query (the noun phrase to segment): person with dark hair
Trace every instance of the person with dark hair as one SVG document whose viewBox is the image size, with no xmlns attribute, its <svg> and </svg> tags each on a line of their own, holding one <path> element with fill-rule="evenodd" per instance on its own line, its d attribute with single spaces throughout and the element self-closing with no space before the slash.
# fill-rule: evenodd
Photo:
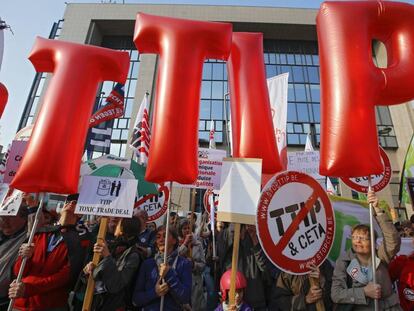
<svg viewBox="0 0 414 311">
<path fill-rule="evenodd" d="M 9 293 L 9 299 L 15 299 L 14 309 L 21 310 L 55 310 L 53 311 L 67 310 L 67 304 L 69 291 L 77 277 L 82 267 L 83 253 L 78 234 L 74 229 L 78 217 L 74 213 L 75 205 L 68 201 L 63 208 L 59 222 L 59 226 L 41 228 L 34 237 L 33 244 L 29 245 L 27 243 L 22 245 L 19 250 L 19 256 L 14 266 L 14 276 L 18 274 L 23 258 L 27 257 L 27 262 L 21 282 L 14 281 L 10 284 Z"/>
<path fill-rule="evenodd" d="M 371 248 L 370 227 L 366 225 L 359 225 L 353 228 L 352 233 L 352 248 L 342 255 L 337 259 L 332 280 L 331 297 L 334 303 L 337 303 L 337 310 L 347 310 L 351 307 L 353 311 L 373 310 L 374 306 L 374 299 L 378 299 L 379 306 L 379 310 L 401 310 L 398 297 L 394 292 L 392 288 L 392 284 L 388 270 L 388 265 L 393 257 L 398 253 L 401 241 L 398 233 L 388 216 L 379 208 L 378 199 L 373 191 L 369 191 L 367 198 L 369 203 L 372 204 L 375 211 L 375 217 L 383 234 L 383 241 L 374 255 L 375 255 L 377 264 L 375 268 L 376 278 L 377 283 L 373 284 L 373 279 L 371 261 Z"/>
<path fill-rule="evenodd" d="M 150 258 L 144 261 L 140 269 L 133 294 L 132 300 L 135 306 L 143 307 L 145 311 L 159 311 L 160 307 L 161 297 L 164 297 L 164 310 L 172 311 L 185 310 L 189 308 L 191 297 L 191 287 L 192 283 L 191 270 L 191 262 L 178 254 L 178 237 L 176 231 L 171 228 L 169 230 L 167 247 L 165 250 L 166 226 L 160 226 L 156 232 L 156 244 L 157 252 L 154 258 Z M 167 264 L 164 264 L 164 251 L 167 255 Z"/>
<path fill-rule="evenodd" d="M 170 222 L 169 220 L 170 224 L 170 227 L 174 229 L 175 230 L 177 230 L 178 224 L 179 216 L 176 212 L 172 211 L 169 216 Z"/>
<path fill-rule="evenodd" d="M 0 216 L 0 310 L 8 305 L 9 301 L 8 296 L 8 289 L 12 279 L 14 262 L 17 258 L 19 249 L 22 244 L 25 240 L 27 236 L 27 207 L 22 205 L 19 210 L 18 214 L 15 216 Z"/>
<path fill-rule="evenodd" d="M 138 232 L 137 247 L 143 259 L 150 258 L 148 257 L 154 256 L 155 252 L 155 231 L 152 231 L 145 226 L 148 220 L 148 213 L 143 209 L 134 209 L 134 215 L 140 222 L 140 232 Z"/>
<path fill-rule="evenodd" d="M 179 255 L 184 256 L 191 261 L 192 265 L 192 286 L 191 305 L 194 310 L 205 310 L 206 306 L 206 300 L 204 296 L 204 292 L 203 279 L 202 274 L 206 264 L 204 251 L 201 243 L 194 235 L 190 230 L 190 221 L 184 218 L 180 220 L 179 225 L 179 243 L 180 245 L 178 249 Z"/>
<path fill-rule="evenodd" d="M 102 259 L 96 267 L 90 261 L 83 270 L 86 276 L 92 273 L 95 283 L 95 291 L 91 310 L 110 311 L 120 311 L 125 309 L 132 293 L 128 291 L 140 264 L 140 257 L 136 246 L 137 238 L 137 234 L 140 230 L 141 225 L 138 219 L 134 218 L 125 218 L 120 221 L 115 232 L 116 239 L 110 249 L 105 241 L 99 240 L 95 244 L 93 249 L 94 253 L 100 254 Z"/>
</svg>

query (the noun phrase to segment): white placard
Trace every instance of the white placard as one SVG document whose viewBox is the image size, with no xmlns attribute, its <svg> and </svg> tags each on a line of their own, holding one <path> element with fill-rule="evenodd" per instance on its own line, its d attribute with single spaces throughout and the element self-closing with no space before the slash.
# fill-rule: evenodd
<svg viewBox="0 0 414 311">
<path fill-rule="evenodd" d="M 226 151 L 224 150 L 203 148 L 199 148 L 198 153 L 198 176 L 196 181 L 192 184 L 184 184 L 174 183 L 174 186 L 185 188 L 211 189 L 220 190 L 220 179 L 222 167 L 223 159 L 226 155 Z"/>
<path fill-rule="evenodd" d="M 262 161 L 263 160 L 259 159 L 225 158 L 223 161 L 221 180 L 220 197 L 218 208 L 217 219 L 220 221 L 234 222 L 248 224 L 254 224 L 258 201 L 260 196 Z"/>
<path fill-rule="evenodd" d="M 321 179 L 325 180 L 325 177 L 319 174 L 319 170 L 320 156 L 319 151 L 299 151 L 295 152 L 288 152 L 288 171 L 296 171 L 304 173 L 318 180 Z"/>
<path fill-rule="evenodd" d="M 16 216 L 19 210 L 23 197 L 23 192 L 20 191 L 16 189 L 14 189 L 12 194 L 9 196 L 5 198 L 6 195 L 9 188 L 7 184 L 2 184 L 0 190 L 0 196 L 2 197 L 1 202 L 2 202 L 0 208 L 0 216 Z"/>
<path fill-rule="evenodd" d="M 132 218 L 133 212 L 134 202 L 137 190 L 137 185 L 138 181 L 134 179 L 127 179 L 106 177 L 94 176 L 84 176 L 83 182 L 81 188 L 79 197 L 75 212 L 77 214 L 117 217 Z"/>
</svg>

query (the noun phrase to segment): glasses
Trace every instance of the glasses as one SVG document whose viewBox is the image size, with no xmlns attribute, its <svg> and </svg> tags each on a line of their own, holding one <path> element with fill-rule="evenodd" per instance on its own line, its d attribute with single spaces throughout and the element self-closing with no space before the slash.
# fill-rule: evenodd
<svg viewBox="0 0 414 311">
<path fill-rule="evenodd" d="M 352 236 L 352 238 L 351 236 L 352 240 L 357 241 L 369 241 L 370 239 L 370 237 L 362 236 Z"/>
</svg>

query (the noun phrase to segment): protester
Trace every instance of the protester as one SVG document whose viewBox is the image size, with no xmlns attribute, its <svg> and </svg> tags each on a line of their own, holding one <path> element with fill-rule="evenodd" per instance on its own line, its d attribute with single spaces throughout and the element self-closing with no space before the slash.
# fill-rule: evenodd
<svg viewBox="0 0 414 311">
<path fill-rule="evenodd" d="M 179 225 L 179 238 L 180 246 L 178 251 L 179 255 L 187 257 L 191 261 L 192 265 L 192 282 L 191 305 L 194 310 L 205 310 L 206 306 L 206 300 L 204 294 L 203 278 L 202 274 L 204 270 L 205 266 L 205 256 L 203 248 L 201 243 L 190 230 L 190 223 L 188 219 L 181 219 Z"/>
<path fill-rule="evenodd" d="M 222 299 L 221 304 L 217 307 L 215 311 L 251 311 L 253 310 L 248 304 L 244 302 L 244 291 L 247 286 L 247 282 L 246 279 L 242 273 L 238 271 L 236 272 L 235 287 L 236 292 L 235 293 L 235 305 L 229 305 L 229 295 L 231 276 L 231 269 L 225 272 L 222 276 L 220 280 L 220 288 Z"/>
<path fill-rule="evenodd" d="M 155 222 L 150 222 L 149 223 L 148 222 L 146 226 L 150 231 L 154 231 L 155 232 L 157 228 L 157 226 Z"/>
<path fill-rule="evenodd" d="M 134 211 L 134 215 L 140 222 L 140 227 L 141 229 L 138 235 L 137 243 L 137 247 L 143 259 L 149 258 L 155 254 L 155 231 L 150 230 L 146 226 L 148 219 L 148 213 L 143 209 L 137 209 Z"/>
<path fill-rule="evenodd" d="M 414 251 L 409 255 L 401 255 L 397 257 L 392 260 L 389 265 L 389 270 L 392 282 L 397 282 L 398 288 L 399 297 L 401 306 L 404 311 L 410 311 L 414 310 L 414 277 L 413 279 L 414 271 Z M 412 241 L 414 247 L 414 237 Z"/>
<path fill-rule="evenodd" d="M 166 228 L 160 225 L 156 232 L 156 244 L 157 252 L 154 258 L 150 258 L 144 261 L 140 268 L 133 295 L 133 304 L 139 307 L 143 307 L 145 311 L 159 311 L 160 307 L 161 297 L 164 297 L 164 310 L 173 311 L 183 310 L 183 308 L 188 308 L 191 300 L 191 288 L 192 282 L 190 261 L 178 255 L 178 237 L 176 231 L 171 228 L 169 230 L 167 249 L 165 250 L 165 238 Z M 164 251 L 167 252 L 167 264 L 164 264 Z"/>
<path fill-rule="evenodd" d="M 280 310 L 289 310 L 293 311 L 306 310 L 312 311 L 316 310 L 316 302 L 321 300 L 326 310 L 333 310 L 333 305 L 330 296 L 333 269 L 330 262 L 326 261 L 319 267 L 311 265 L 309 267 L 311 271 L 309 274 L 301 275 L 295 275 L 284 272 L 281 272 L 277 280 L 275 295 L 276 305 L 280 306 Z M 312 285 L 309 278 L 313 278 L 317 283 L 317 285 Z"/>
<path fill-rule="evenodd" d="M 14 262 L 17 258 L 19 249 L 22 244 L 25 240 L 27 236 L 27 206 L 22 203 L 16 216 L 0 216 L 0 310 L 8 305 L 9 301 L 8 296 L 8 289 L 12 279 Z"/>
<path fill-rule="evenodd" d="M 136 245 L 137 239 L 137 232 L 141 231 L 139 219 L 133 218 L 129 219 L 127 218 L 118 223 L 118 230 L 116 230 L 116 238 L 110 251 L 105 241 L 97 241 L 94 246 L 93 251 L 101 256 L 101 260 L 95 268 L 92 262 L 88 263 L 83 270 L 86 276 L 92 273 L 95 282 L 95 288 L 92 306 L 91 310 L 108 311 L 121 311 L 126 309 L 128 301 L 131 299 L 131 284 L 139 267 L 140 259 Z"/>
<path fill-rule="evenodd" d="M 170 227 L 175 230 L 178 230 L 178 225 L 179 215 L 175 212 L 171 211 L 169 217 Z"/>
<path fill-rule="evenodd" d="M 19 250 L 19 256 L 14 267 L 14 276 L 18 274 L 23 257 L 27 257 L 27 261 L 21 282 L 13 281 L 10 286 L 9 291 L 9 299 L 15 298 L 14 308 L 18 310 L 49 310 L 53 309 L 54 311 L 67 310 L 67 306 L 68 294 L 82 267 L 83 259 L 83 254 L 78 235 L 74 228 L 77 218 L 74 214 L 75 205 L 67 202 L 62 211 L 60 221 L 60 226 L 45 228 L 34 236 L 33 245 L 23 244 Z"/>
<path fill-rule="evenodd" d="M 376 269 L 376 278 L 377 284 L 373 283 L 371 264 L 371 255 L 370 228 L 366 225 L 358 225 L 352 229 L 352 248 L 338 258 L 334 271 L 332 282 L 331 296 L 334 303 L 338 304 L 338 310 L 348 310 L 350 305 L 354 311 L 369 310 L 374 310 L 374 299 L 378 299 L 379 306 L 379 310 L 401 310 L 397 295 L 393 292 L 391 280 L 388 271 L 388 265 L 392 258 L 399 250 L 401 241 L 397 231 L 387 215 L 378 207 L 378 199 L 374 192 L 369 191 L 367 196 L 368 202 L 372 204 L 375 210 L 375 217 L 383 234 L 383 241 L 375 254 L 379 258 Z"/>
</svg>

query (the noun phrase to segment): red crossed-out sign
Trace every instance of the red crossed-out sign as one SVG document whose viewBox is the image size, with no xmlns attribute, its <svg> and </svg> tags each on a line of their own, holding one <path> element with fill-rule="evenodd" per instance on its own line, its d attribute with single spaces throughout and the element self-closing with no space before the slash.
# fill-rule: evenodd
<svg viewBox="0 0 414 311">
<path fill-rule="evenodd" d="M 142 209 L 141 208 L 146 210 L 148 214 L 148 218 L 147 223 L 152 222 L 158 219 L 166 213 L 168 206 L 168 202 L 170 191 L 168 187 L 164 184 L 160 186 L 158 194 L 150 194 L 140 197 L 135 203 L 134 208 Z"/>
<path fill-rule="evenodd" d="M 300 172 L 288 171 L 275 175 L 263 188 L 258 207 L 256 221 L 259 240 L 266 255 L 273 263 L 285 272 L 296 274 L 307 274 L 310 270 L 307 265 L 312 264 L 319 266 L 327 257 L 333 243 L 335 229 L 333 208 L 326 193 L 317 181 L 310 176 Z"/>
<path fill-rule="evenodd" d="M 389 183 L 391 179 L 391 166 L 390 161 L 386 153 L 383 148 L 379 147 L 381 159 L 384 168 L 383 173 L 371 176 L 372 188 L 374 192 L 378 192 L 385 188 Z M 366 175 L 365 177 L 345 178 L 340 179 L 348 186 L 354 190 L 359 192 L 366 193 L 368 192 L 368 178 Z"/>
</svg>

